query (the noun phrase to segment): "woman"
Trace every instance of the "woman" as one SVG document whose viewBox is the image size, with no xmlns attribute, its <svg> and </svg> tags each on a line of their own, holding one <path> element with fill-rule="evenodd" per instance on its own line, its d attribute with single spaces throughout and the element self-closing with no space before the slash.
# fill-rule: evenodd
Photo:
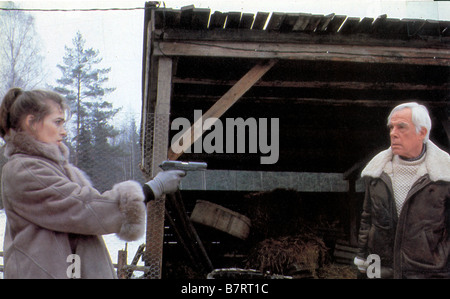
<svg viewBox="0 0 450 299">
<path fill-rule="evenodd" d="M 6 141 L 5 156 L 9 159 L 2 170 L 2 197 L 7 218 L 4 245 L 4 270 L 5 278 L 72 278 L 73 261 L 78 262 L 79 272 L 76 276 L 82 278 L 116 278 L 115 271 L 101 235 L 115 233 L 123 240 L 130 241 L 139 239 L 145 231 L 145 198 L 142 186 L 132 180 L 117 184 L 109 191 L 101 193 L 94 189 L 84 173 L 68 162 L 69 152 L 63 142 L 66 132 L 64 125 L 68 108 L 64 98 L 54 92 L 37 90 L 29 91 L 13 88 L 8 91 L 0 105 L 0 136 Z M 176 190 L 184 173 L 179 171 L 166 171 L 158 174 L 155 178 L 144 185 L 145 194 L 151 199 Z"/>
</svg>

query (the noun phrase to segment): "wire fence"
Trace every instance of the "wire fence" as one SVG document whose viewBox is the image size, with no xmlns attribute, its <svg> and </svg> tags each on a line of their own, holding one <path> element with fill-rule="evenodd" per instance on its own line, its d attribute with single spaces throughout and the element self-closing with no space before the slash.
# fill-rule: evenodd
<svg viewBox="0 0 450 299">
<path fill-rule="evenodd" d="M 144 172 L 149 176 L 154 177 L 160 170 L 158 166 L 161 162 L 167 159 L 168 139 L 165 138 L 169 128 L 169 123 L 170 115 L 166 114 L 161 114 L 147 113 L 145 120 L 146 122 L 142 132 L 143 148 L 142 156 L 144 165 L 143 166 Z M 146 241 L 147 247 L 145 251 L 144 259 L 146 264 L 150 269 L 146 274 L 146 278 L 155 279 L 161 278 L 162 274 L 162 257 L 164 241 L 165 202 L 164 196 L 149 203 L 147 213 L 147 228 Z"/>
</svg>

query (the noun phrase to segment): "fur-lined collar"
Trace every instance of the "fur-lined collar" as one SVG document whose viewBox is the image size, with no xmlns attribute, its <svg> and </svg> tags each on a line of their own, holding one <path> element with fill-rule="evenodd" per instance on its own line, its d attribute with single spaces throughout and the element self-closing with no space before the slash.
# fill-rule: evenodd
<svg viewBox="0 0 450 299">
<path fill-rule="evenodd" d="M 68 162 L 69 156 L 69 151 L 67 147 L 63 143 L 59 146 L 57 145 L 45 143 L 39 141 L 25 132 L 16 132 L 11 130 L 10 134 L 5 138 L 6 144 L 4 154 L 8 159 L 13 155 L 18 153 L 36 156 L 44 157 L 58 163 Z"/>
<path fill-rule="evenodd" d="M 429 141 L 427 143 L 427 150 L 425 160 L 425 165 L 429 176 L 431 181 L 443 181 L 450 182 L 450 158 L 449 154 L 437 147 L 433 142 Z M 385 167 L 388 162 L 392 161 L 393 155 L 391 148 L 389 148 L 381 152 L 372 159 L 367 165 L 362 172 L 361 176 L 363 177 L 367 176 L 377 178 L 383 173 Z"/>
</svg>

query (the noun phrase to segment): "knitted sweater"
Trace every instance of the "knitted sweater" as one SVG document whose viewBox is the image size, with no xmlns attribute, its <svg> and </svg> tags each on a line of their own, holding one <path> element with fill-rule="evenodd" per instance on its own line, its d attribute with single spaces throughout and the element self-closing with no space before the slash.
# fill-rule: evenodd
<svg viewBox="0 0 450 299">
<path fill-rule="evenodd" d="M 424 162 L 425 160 L 426 154 L 416 160 L 411 161 L 405 160 L 396 155 L 394 157 L 392 163 L 392 171 L 388 172 L 389 176 L 391 177 L 394 196 L 395 201 L 397 210 L 397 215 L 400 215 L 401 210 L 405 200 L 411 188 L 416 181 L 422 176 L 426 173 L 426 167 Z"/>
</svg>

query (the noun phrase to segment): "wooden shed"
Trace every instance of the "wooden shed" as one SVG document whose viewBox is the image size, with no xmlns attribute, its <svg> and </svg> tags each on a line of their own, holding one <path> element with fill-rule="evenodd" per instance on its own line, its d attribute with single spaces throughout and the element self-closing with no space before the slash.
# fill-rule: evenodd
<svg viewBox="0 0 450 299">
<path fill-rule="evenodd" d="M 450 95 L 450 22 L 415 19 L 392 19 L 384 15 L 374 18 L 357 18 L 338 15 L 317 15 L 302 13 L 262 12 L 255 13 L 223 12 L 189 6 L 178 10 L 160 7 L 157 2 L 148 2 L 146 6 L 144 35 L 142 129 L 142 169 L 150 178 L 159 171 L 158 165 L 165 159 L 208 162 L 207 172 L 190 174 L 182 184 L 182 191 L 261 191 L 279 188 L 289 188 L 310 194 L 327 193 L 346 194 L 350 218 L 347 222 L 350 242 L 354 242 L 362 188 L 357 179 L 364 164 L 376 153 L 389 146 L 386 118 L 393 106 L 406 101 L 416 101 L 424 104 L 429 108 L 433 124 L 431 139 L 447 152 L 450 147 L 449 99 Z M 261 164 L 261 157 L 268 155 L 261 147 L 252 152 L 248 143 L 243 150 L 225 150 L 227 139 L 223 141 L 224 150 L 215 152 L 195 151 L 192 144 L 182 144 L 191 152 L 175 153 L 170 146 L 179 132 L 171 128 L 172 120 L 182 117 L 192 122 L 192 138 L 198 126 L 193 125 L 200 110 L 203 119 L 216 118 L 225 123 L 226 119 L 278 119 L 278 130 L 268 132 L 267 139 L 279 141 L 276 163 Z M 154 244 L 147 250 L 149 263 L 155 265 L 155 276 L 160 275 L 164 224 L 164 200 L 149 204 L 147 244 Z"/>
</svg>

